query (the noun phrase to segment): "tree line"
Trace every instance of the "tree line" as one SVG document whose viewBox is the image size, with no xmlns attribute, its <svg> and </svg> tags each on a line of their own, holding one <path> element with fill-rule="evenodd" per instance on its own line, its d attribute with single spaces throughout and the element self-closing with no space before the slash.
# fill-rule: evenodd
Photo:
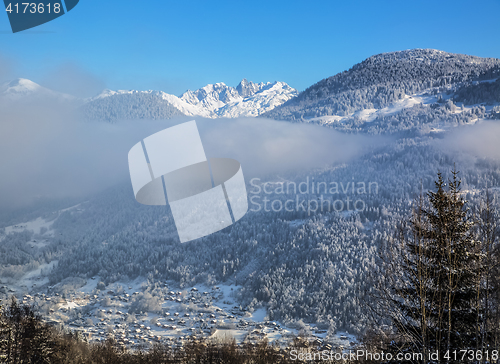
<svg viewBox="0 0 500 364">
<path fill-rule="evenodd" d="M 380 350 L 403 353 L 422 353 L 421 362 L 453 363 L 463 362 L 465 353 L 468 362 L 497 362 L 500 339 L 500 286 L 499 271 L 500 254 L 498 216 L 488 190 L 483 202 L 475 211 L 471 211 L 461 192 L 459 173 L 454 170 L 451 178 L 446 181 L 440 172 L 435 183 L 435 190 L 419 197 L 414 203 L 412 216 L 401 223 L 393 238 L 387 240 L 380 251 L 379 262 L 386 274 L 373 279 L 378 289 L 370 298 L 374 300 L 365 306 L 374 314 L 374 322 L 378 324 L 369 341 Z"/>
</svg>

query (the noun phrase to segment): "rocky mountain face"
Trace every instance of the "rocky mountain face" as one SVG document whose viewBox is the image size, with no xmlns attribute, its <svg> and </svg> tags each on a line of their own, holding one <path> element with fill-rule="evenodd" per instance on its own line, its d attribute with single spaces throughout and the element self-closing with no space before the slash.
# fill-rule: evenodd
<svg viewBox="0 0 500 364">
<path fill-rule="evenodd" d="M 224 117 L 258 116 L 272 109 L 297 96 L 299 92 L 283 82 L 254 83 L 245 79 L 235 88 L 222 83 L 210 84 L 194 91 L 188 90 L 179 97 L 160 91 L 116 91 L 106 90 L 96 97 L 89 100 L 82 108 L 86 117 L 90 119 L 101 119 L 108 120 L 146 118 L 162 119 L 179 115 L 198 116 L 211 118 Z"/>
</svg>

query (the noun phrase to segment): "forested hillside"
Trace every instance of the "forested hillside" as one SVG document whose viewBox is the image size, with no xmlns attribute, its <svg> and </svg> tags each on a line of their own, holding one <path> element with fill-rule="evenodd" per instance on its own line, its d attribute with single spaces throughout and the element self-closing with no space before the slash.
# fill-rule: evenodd
<svg viewBox="0 0 500 364">
<path fill-rule="evenodd" d="M 299 198 L 315 202 L 322 194 L 325 199 L 345 201 L 363 199 L 365 211 L 355 211 L 354 205 L 338 210 L 310 212 L 304 211 L 251 211 L 238 223 L 210 236 L 185 244 L 180 244 L 169 212 L 166 208 L 140 206 L 133 200 L 129 185 L 109 190 L 84 204 L 81 212 L 68 212 L 61 215 L 54 224 L 54 228 L 63 235 L 56 239 L 71 242 L 71 249 L 60 258 L 58 266 L 51 274 L 51 282 L 56 283 L 67 277 L 88 277 L 99 275 L 106 283 L 144 276 L 153 281 L 173 280 L 186 288 L 197 283 L 213 284 L 230 281 L 243 286 L 240 295 L 241 302 L 252 309 L 265 305 L 271 319 L 287 321 L 301 319 L 311 322 L 323 322 L 334 328 L 361 332 L 367 316 L 359 302 L 360 296 L 371 289 L 366 280 L 369 273 L 377 272 L 379 268 L 375 261 L 378 246 L 392 234 L 403 217 L 410 212 L 411 201 L 419 194 L 420 188 L 426 190 L 432 187 L 434 171 L 441 170 L 447 174 L 455 162 L 462 170 L 463 184 L 469 198 L 475 203 L 481 200 L 485 186 L 500 186 L 500 166 L 489 162 L 475 165 L 468 164 L 466 156 L 451 156 L 432 147 L 429 138 L 399 139 L 395 145 L 384 147 L 351 164 L 291 177 L 298 183 L 313 178 L 318 183 L 336 181 L 345 185 L 354 181 L 373 182 L 379 187 L 364 195 L 352 190 L 330 194 L 310 193 Z M 256 195 L 282 201 L 297 197 L 292 194 Z M 255 187 L 249 186 L 250 198 Z"/>
<path fill-rule="evenodd" d="M 121 94 L 113 96 L 113 101 L 111 104 L 107 98 L 96 99 L 89 103 L 84 104 L 81 108 L 83 118 L 91 120 L 97 119 L 111 122 L 123 119 L 167 119 L 184 114 L 173 105 L 163 98 L 160 93 L 150 92 L 152 93 Z"/>
<path fill-rule="evenodd" d="M 464 93 L 471 91 L 463 86 L 476 81 L 496 79 L 500 76 L 500 60 L 448 53 L 441 51 L 429 49 L 413 49 L 411 50 L 388 53 L 373 56 L 345 71 L 324 79 L 306 89 L 293 99 L 264 115 L 270 118 L 297 121 L 330 115 L 347 116 L 361 110 L 368 109 L 380 109 L 400 100 L 407 95 L 411 96 L 427 90 L 436 93 L 446 92 L 450 94 L 461 88 L 460 100 L 464 99 Z M 492 101 L 499 102 L 499 96 L 497 91 L 481 102 Z M 467 100 L 466 104 L 476 104 L 472 97 Z"/>
</svg>

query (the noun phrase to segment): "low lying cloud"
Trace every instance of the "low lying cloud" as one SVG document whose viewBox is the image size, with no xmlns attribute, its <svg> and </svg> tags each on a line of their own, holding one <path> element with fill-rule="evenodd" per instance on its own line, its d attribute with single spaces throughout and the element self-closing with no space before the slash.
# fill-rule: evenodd
<svg viewBox="0 0 500 364">
<path fill-rule="evenodd" d="M 348 162 L 366 152 L 368 148 L 378 146 L 389 139 L 364 135 L 346 134 L 321 126 L 309 124 L 295 123 L 259 118 L 240 118 L 232 119 L 200 120 L 198 124 L 207 157 L 229 157 L 240 161 L 244 169 L 245 176 L 254 177 L 308 170 Z"/>
<path fill-rule="evenodd" d="M 436 147 L 446 152 L 459 153 L 464 153 L 471 156 L 479 158 L 487 158 L 496 160 L 500 160 L 500 121 L 486 121 L 479 124 L 457 128 L 449 132 L 444 139 L 434 143 Z"/>
<path fill-rule="evenodd" d="M 381 143 L 382 139 L 360 135 L 347 135 L 317 125 L 296 124 L 256 118 L 224 119 L 181 118 L 163 121 L 139 120 L 118 122 L 113 124 L 102 122 L 80 122 L 73 108 L 58 101 L 32 100 L 28 103 L 24 100 L 17 102 L 0 101 L 0 168 L 2 177 L 0 181 L 0 205 L 4 210 L 30 204 L 38 198 L 55 198 L 84 196 L 115 184 L 129 181 L 128 162 L 128 152 L 132 146 L 142 139 L 156 132 L 182 122 L 196 119 L 207 157 L 225 157 L 237 159 L 241 164 L 247 181 L 254 177 L 306 170 L 349 161 L 361 155 L 369 144 L 376 146 Z"/>
<path fill-rule="evenodd" d="M 0 54 L 0 85 L 4 83 L 12 80 L 14 76 L 14 62 L 11 60 Z"/>
</svg>

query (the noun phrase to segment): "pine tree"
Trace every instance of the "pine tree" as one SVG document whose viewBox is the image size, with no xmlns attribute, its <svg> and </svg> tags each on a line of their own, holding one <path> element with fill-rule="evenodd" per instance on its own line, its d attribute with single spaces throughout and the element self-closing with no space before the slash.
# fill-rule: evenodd
<svg viewBox="0 0 500 364">
<path fill-rule="evenodd" d="M 5 348 L 7 343 L 6 336 L 8 328 L 5 322 L 5 318 L 3 314 L 3 306 L 0 306 L 0 362 L 5 362 L 7 358 L 4 348 Z"/>
<path fill-rule="evenodd" d="M 11 301 L 6 308 L 2 310 L 2 329 L 0 332 L 0 356 L 5 363 L 37 363 L 50 362 L 50 358 L 54 355 L 54 349 L 55 345 L 50 327 L 43 322 L 40 316 L 36 314 L 32 307 L 24 304 L 19 305 L 13 295 Z"/>
<path fill-rule="evenodd" d="M 480 242 L 477 253 L 479 258 L 478 274 L 477 278 L 478 282 L 477 301 L 476 306 L 484 308 L 484 315 L 478 315 L 476 322 L 478 330 L 478 344 L 476 350 L 487 350 L 492 346 L 497 347 L 498 339 L 499 322 L 498 307 L 498 289 L 495 285 L 498 272 L 498 261 L 495 255 L 495 251 L 498 247 L 498 217 L 489 191 L 487 188 L 484 199 L 479 207 L 476 219 L 478 223 L 478 238 Z"/>
<path fill-rule="evenodd" d="M 447 187 L 441 173 L 438 173 L 438 179 L 435 183 L 436 192 L 428 192 L 427 199 L 429 206 L 425 206 L 425 201 L 421 198 L 407 229 L 402 229 L 399 238 L 401 253 L 400 257 L 401 279 L 392 289 L 392 303 L 395 308 L 391 320 L 401 335 L 398 343 L 400 349 L 424 354 L 423 363 L 428 357 L 428 353 L 440 350 L 440 362 L 450 362 L 454 358 L 445 359 L 444 354 L 448 351 L 467 349 L 475 349 L 479 338 L 476 319 L 483 314 L 481 306 L 477 305 L 477 292 L 482 291 L 478 277 L 481 260 L 473 234 L 473 223 L 464 200 L 461 196 L 458 172 L 452 171 L 453 176 Z"/>
</svg>

